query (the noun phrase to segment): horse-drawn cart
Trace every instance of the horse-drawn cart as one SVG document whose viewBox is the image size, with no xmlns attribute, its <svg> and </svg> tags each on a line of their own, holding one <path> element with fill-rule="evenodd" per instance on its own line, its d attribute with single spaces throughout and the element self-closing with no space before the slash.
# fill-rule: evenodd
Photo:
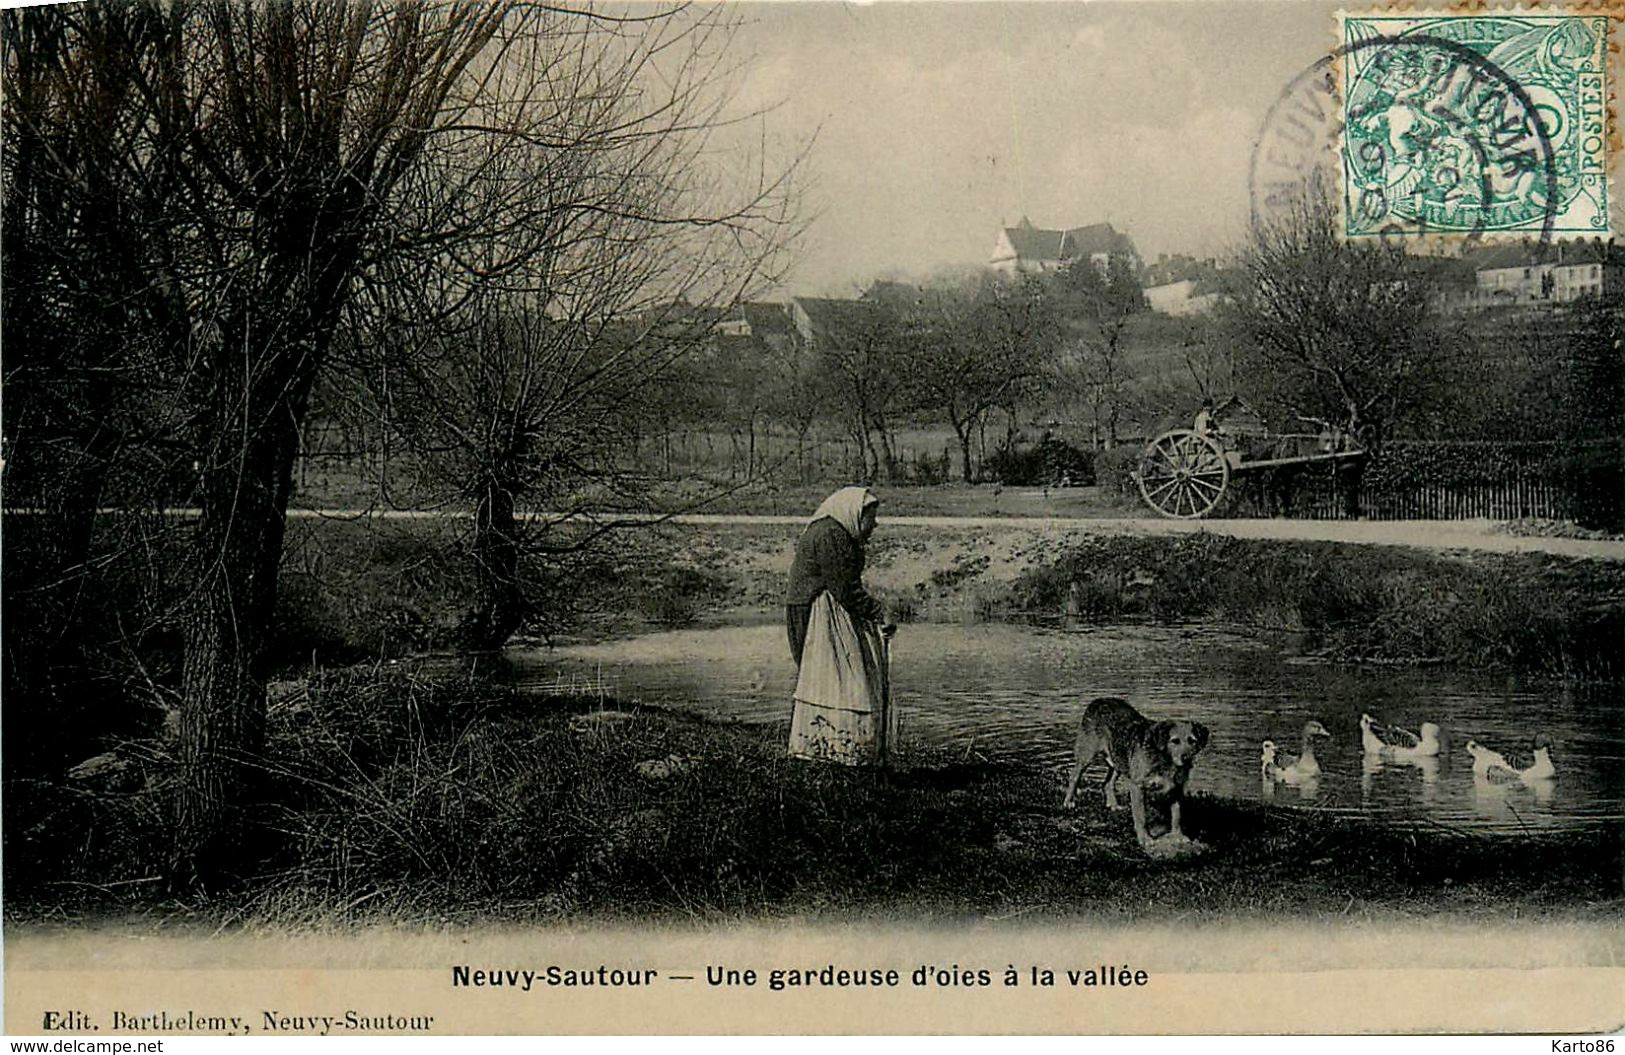
<svg viewBox="0 0 1625 1055">
<path fill-rule="evenodd" d="M 1266 470 L 1290 473 L 1308 465 L 1349 462 L 1366 457 L 1366 449 L 1354 436 L 1332 427 L 1315 434 L 1270 433 L 1259 430 L 1214 429 L 1206 431 L 1178 427 L 1158 435 L 1147 445 L 1135 475 L 1142 497 L 1149 506 L 1164 517 L 1184 519 L 1200 518 L 1218 506 L 1236 476 Z"/>
</svg>

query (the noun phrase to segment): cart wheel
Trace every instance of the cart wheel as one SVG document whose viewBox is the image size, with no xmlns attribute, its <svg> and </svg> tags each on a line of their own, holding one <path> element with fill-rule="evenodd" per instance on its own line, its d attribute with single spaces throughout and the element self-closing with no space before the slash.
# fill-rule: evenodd
<svg viewBox="0 0 1625 1055">
<path fill-rule="evenodd" d="M 1200 517 L 1213 509 L 1225 492 L 1230 474 L 1230 468 L 1223 449 L 1215 440 L 1186 429 L 1176 429 L 1158 436 L 1147 447 L 1138 472 L 1138 482 L 1144 501 L 1159 513 L 1170 518 L 1190 519 Z"/>
</svg>

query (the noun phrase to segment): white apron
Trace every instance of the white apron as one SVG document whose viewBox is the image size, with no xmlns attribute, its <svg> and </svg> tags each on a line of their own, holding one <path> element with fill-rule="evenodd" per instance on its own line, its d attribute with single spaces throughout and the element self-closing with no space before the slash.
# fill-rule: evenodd
<svg viewBox="0 0 1625 1055">
<path fill-rule="evenodd" d="M 845 609 L 825 591 L 816 598 L 811 608 L 797 685 L 789 741 L 790 756 L 849 765 L 886 764 L 896 737 L 896 717 L 890 701 L 885 644 L 877 626 L 866 622 L 860 628 Z"/>
</svg>

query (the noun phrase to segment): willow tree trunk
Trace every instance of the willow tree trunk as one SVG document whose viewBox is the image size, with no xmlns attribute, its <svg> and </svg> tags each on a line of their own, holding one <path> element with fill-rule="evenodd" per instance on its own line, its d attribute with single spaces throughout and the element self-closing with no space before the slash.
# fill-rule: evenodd
<svg viewBox="0 0 1625 1055">
<path fill-rule="evenodd" d="M 964 483 L 969 484 L 973 483 L 972 464 L 972 417 L 962 418 L 950 409 L 950 420 L 960 447 L 961 457 L 961 477 Z"/>
<path fill-rule="evenodd" d="M 748 442 L 746 476 L 748 480 L 754 478 L 756 469 L 757 428 L 757 411 L 753 409 L 748 419 Z"/>
<path fill-rule="evenodd" d="M 898 478 L 898 455 L 895 440 L 888 425 L 882 422 L 877 425 L 880 439 L 880 468 L 887 483 L 896 483 Z"/>
<path fill-rule="evenodd" d="M 470 647 L 486 651 L 498 650 L 523 624 L 527 611 L 519 574 L 520 545 L 519 528 L 515 505 L 515 488 L 503 479 L 491 478 L 483 484 L 476 508 L 474 547 L 477 587 L 475 606 L 464 626 L 465 636 Z"/>
<path fill-rule="evenodd" d="M 214 436 L 243 436 L 240 446 L 215 454 L 203 472 L 193 556 L 197 578 L 185 606 L 179 742 L 180 779 L 177 791 L 171 882 L 190 887 L 232 871 L 245 850 L 242 810 L 259 784 L 266 729 L 267 646 L 272 635 L 277 581 L 300 422 L 310 381 L 308 364 L 294 361 L 282 376 L 287 385 L 257 385 L 248 394 L 223 392 L 214 400 Z"/>
</svg>

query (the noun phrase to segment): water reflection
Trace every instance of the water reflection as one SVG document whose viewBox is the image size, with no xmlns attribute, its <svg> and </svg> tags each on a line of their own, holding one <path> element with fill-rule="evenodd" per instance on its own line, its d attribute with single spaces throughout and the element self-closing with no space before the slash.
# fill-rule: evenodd
<svg viewBox="0 0 1625 1055">
<path fill-rule="evenodd" d="M 1265 801 L 1308 803 L 1315 801 L 1320 795 L 1321 782 L 1319 777 L 1305 778 L 1292 782 L 1278 781 L 1267 776 L 1262 779 L 1261 796 Z"/>
<path fill-rule="evenodd" d="M 1441 766 L 1440 759 L 1435 757 L 1421 757 L 1404 760 L 1393 760 L 1369 753 L 1362 756 L 1361 769 L 1361 802 L 1367 807 L 1406 797 L 1414 797 L 1424 808 L 1437 805 Z M 1384 774 L 1396 786 L 1379 790 L 1378 783 Z"/>
<path fill-rule="evenodd" d="M 1470 672 L 1320 665 L 1284 658 L 1261 641 L 1194 628 L 1109 628 L 1071 632 L 992 625 L 917 625 L 904 626 L 894 647 L 894 694 L 903 718 L 903 741 L 945 744 L 971 755 L 1048 767 L 1057 774 L 1057 803 L 1080 710 L 1095 695 L 1123 695 L 1151 717 L 1193 717 L 1208 725 L 1213 736 L 1192 772 L 1190 790 L 1377 818 L 1390 823 L 1439 823 L 1513 832 L 1617 818 L 1625 796 L 1625 686 L 1525 684 Z M 780 627 L 773 625 L 682 631 L 557 650 L 516 650 L 511 657 L 517 680 L 542 689 L 573 678 L 594 682 L 608 697 L 756 724 L 787 721 L 793 674 Z M 1551 735 L 1559 775 L 1543 787 L 1500 787 L 1474 779 L 1465 745 L 1470 738 L 1486 744 L 1528 744 L 1536 729 Z M 1361 748 L 1360 714 L 1415 730 L 1426 720 L 1441 726 L 1439 757 L 1404 761 L 1367 756 Z M 1322 772 L 1314 783 L 1280 784 L 1262 778 L 1260 750 L 1269 738 L 1295 757 L 1301 731 L 1309 721 L 1319 721 L 1332 736 L 1314 749 Z"/>
<path fill-rule="evenodd" d="M 1541 816 L 1552 806 L 1557 786 L 1553 780 L 1536 781 L 1529 785 L 1515 782 L 1510 783 L 1473 778 L 1473 802 L 1476 815 L 1480 820 L 1498 828 L 1515 827 L 1525 829 L 1544 826 Z"/>
</svg>

